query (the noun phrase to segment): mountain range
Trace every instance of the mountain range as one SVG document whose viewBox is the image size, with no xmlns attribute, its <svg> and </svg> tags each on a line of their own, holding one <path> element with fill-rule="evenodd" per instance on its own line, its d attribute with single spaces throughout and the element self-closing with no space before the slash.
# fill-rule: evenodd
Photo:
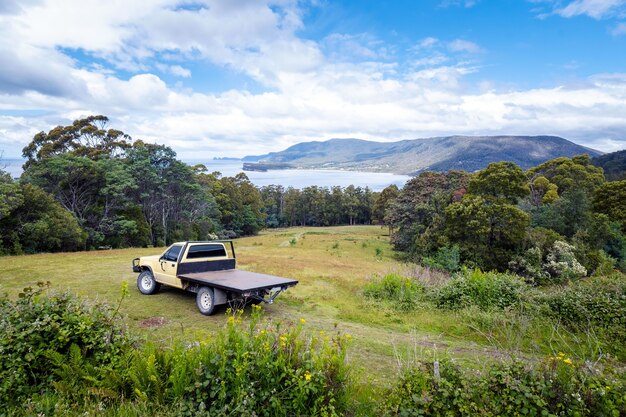
<svg viewBox="0 0 626 417">
<path fill-rule="evenodd" d="M 555 136 L 449 136 L 391 142 L 379 142 L 356 139 L 332 139 L 325 141 L 301 142 L 282 151 L 242 158 L 247 163 L 262 163 L 271 170 L 271 164 L 288 164 L 292 168 L 331 169 L 338 169 L 393 173 L 413 175 L 423 171 L 444 171 L 456 169 L 472 172 L 484 168 L 491 162 L 510 161 L 526 169 L 560 156 L 570 157 L 586 153 L 593 157 L 602 155 L 602 152 L 576 144 L 566 139 Z"/>
</svg>

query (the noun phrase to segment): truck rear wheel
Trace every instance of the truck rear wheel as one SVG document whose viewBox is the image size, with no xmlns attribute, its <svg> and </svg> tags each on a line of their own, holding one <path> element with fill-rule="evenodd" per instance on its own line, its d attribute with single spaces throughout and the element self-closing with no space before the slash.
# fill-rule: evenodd
<svg viewBox="0 0 626 417">
<path fill-rule="evenodd" d="M 196 300 L 197 306 L 201 314 L 206 315 L 210 315 L 214 312 L 215 303 L 214 292 L 212 288 L 206 287 L 201 287 L 197 294 Z"/>
<path fill-rule="evenodd" d="M 137 279 L 137 286 L 140 292 L 145 295 L 150 295 L 156 293 L 160 289 L 160 285 L 155 279 L 152 273 L 148 270 L 143 270 L 139 275 Z"/>
</svg>

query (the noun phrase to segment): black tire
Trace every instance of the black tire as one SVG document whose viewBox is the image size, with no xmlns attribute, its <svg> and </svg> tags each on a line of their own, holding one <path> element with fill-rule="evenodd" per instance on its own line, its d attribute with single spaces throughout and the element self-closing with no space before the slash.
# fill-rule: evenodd
<svg viewBox="0 0 626 417">
<path fill-rule="evenodd" d="M 140 292 L 145 295 L 150 295 L 154 294 L 159 291 L 160 285 L 155 279 L 151 271 L 147 270 L 143 270 L 138 276 L 137 281 L 137 286 Z"/>
<path fill-rule="evenodd" d="M 198 308 L 201 314 L 209 316 L 213 313 L 215 307 L 215 303 L 214 292 L 212 288 L 208 287 L 201 287 L 197 293 L 196 302 Z"/>
</svg>

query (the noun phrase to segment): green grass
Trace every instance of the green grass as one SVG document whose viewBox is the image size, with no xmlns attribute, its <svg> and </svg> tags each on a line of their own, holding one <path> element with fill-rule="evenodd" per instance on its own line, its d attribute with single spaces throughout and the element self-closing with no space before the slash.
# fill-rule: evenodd
<svg viewBox="0 0 626 417">
<path fill-rule="evenodd" d="M 328 228 L 297 228 L 266 231 L 257 236 L 235 240 L 239 268 L 297 279 L 299 284 L 277 298 L 273 305 L 264 305 L 265 316 L 272 320 L 289 321 L 306 320 L 306 330 L 314 332 L 339 330 L 352 336 L 353 341 L 349 351 L 349 360 L 362 370 L 362 378 L 383 387 L 408 364 L 418 359 L 430 360 L 444 356 L 474 366 L 498 359 L 509 354 L 530 359 L 541 357 L 564 345 L 555 336 L 550 326 L 544 322 L 510 323 L 486 314 L 476 318 L 470 313 L 438 310 L 429 304 L 418 305 L 415 310 L 404 312 L 362 297 L 362 289 L 376 276 L 392 272 L 409 273 L 421 279 L 434 279 L 414 267 L 400 263 L 390 247 L 386 229 L 375 226 L 349 226 Z M 136 274 L 131 271 L 131 260 L 135 257 L 160 253 L 162 248 L 136 249 L 5 257 L 0 258 L 0 292 L 15 296 L 23 288 L 39 281 L 50 281 L 53 288 L 63 290 L 69 288 L 81 296 L 113 302 L 118 298 L 121 284 L 128 281 L 131 295 L 123 304 L 122 311 L 129 319 L 129 325 L 157 344 L 169 344 L 178 339 L 189 341 L 203 339 L 225 325 L 225 308 L 219 309 L 215 315 L 206 318 L 197 311 L 194 294 L 167 288 L 152 296 L 142 296 L 136 288 Z M 485 331 L 493 321 L 495 328 Z"/>
</svg>

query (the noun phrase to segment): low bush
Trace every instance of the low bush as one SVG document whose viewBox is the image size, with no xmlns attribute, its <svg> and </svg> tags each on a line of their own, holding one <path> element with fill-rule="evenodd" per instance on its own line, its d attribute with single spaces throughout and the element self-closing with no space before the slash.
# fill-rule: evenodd
<svg viewBox="0 0 626 417">
<path fill-rule="evenodd" d="M 15 302 L 3 297 L 0 305 L 0 416 L 104 414 L 111 415 L 232 416 L 239 415 L 274 416 L 310 415 L 338 416 L 346 413 L 352 381 L 345 356 L 350 335 L 303 334 L 304 320 L 289 326 L 262 320 L 260 306 L 254 306 L 251 318 L 244 322 L 241 310 L 229 317 L 226 327 L 209 340 L 165 348 L 149 344 L 138 348 L 116 320 L 117 308 L 89 304 L 68 293 L 44 295 L 42 287 L 36 290 L 26 289 Z"/>
<path fill-rule="evenodd" d="M 479 269 L 470 270 L 464 269 L 445 284 L 433 290 L 431 296 L 438 308 L 449 309 L 459 309 L 471 306 L 476 306 L 484 310 L 495 309 L 500 309 L 519 304 L 525 299 L 529 287 L 518 276 L 509 274 L 493 272 L 483 272 Z"/>
<path fill-rule="evenodd" d="M 422 260 L 422 264 L 427 267 L 443 270 L 451 273 L 459 270 L 460 266 L 460 250 L 458 245 L 454 245 L 451 247 L 441 247 L 433 257 L 424 257 Z"/>
<path fill-rule="evenodd" d="M 438 372 L 432 364 L 422 364 L 405 372 L 398 383 L 385 394 L 378 411 L 379 416 L 508 416 L 517 415 L 540 416 L 618 416 L 626 414 L 626 391 L 623 381 L 609 379 L 578 366 L 562 353 L 539 366 L 531 369 L 516 361 L 493 365 L 479 375 L 462 372 L 455 364 L 445 361 L 440 364 Z"/>
<path fill-rule="evenodd" d="M 371 299 L 392 303 L 393 307 L 400 310 L 407 311 L 413 309 L 424 291 L 424 287 L 411 278 L 402 276 L 396 273 L 390 273 L 380 277 L 376 277 L 369 283 L 365 287 L 363 291 L 364 296 Z"/>
<path fill-rule="evenodd" d="M 216 334 L 214 338 L 190 347 L 179 346 L 169 352 L 149 346 L 134 353 L 127 374 L 125 391 L 141 402 L 169 405 L 176 415 L 247 415 L 270 416 L 319 415 L 333 416 L 343 414 L 347 407 L 350 378 L 349 369 L 345 361 L 346 349 L 350 336 L 320 334 L 311 336 L 303 334 L 304 319 L 294 326 L 285 327 L 280 324 L 261 323 L 260 306 L 253 306 L 252 318 L 247 324 L 242 321 L 240 312 L 231 316 L 225 329 Z"/>
<path fill-rule="evenodd" d="M 574 283 L 569 286 L 540 295 L 537 302 L 546 304 L 549 308 L 547 313 L 556 320 L 574 330 L 595 332 L 605 340 L 615 344 L 611 348 L 626 351 L 626 280 L 621 273 L 616 273 L 612 276 L 604 278 L 597 277 Z"/>
<path fill-rule="evenodd" d="M 0 301 L 0 404 L 17 404 L 27 397 L 50 389 L 63 378 L 55 364 L 71 364 L 70 356 L 82 363 L 82 369 L 112 370 L 119 365 L 122 357 L 132 344 L 132 340 L 116 318 L 118 310 L 106 305 L 88 303 L 69 293 L 45 294 L 47 285 L 40 282 L 36 288 L 25 288 L 17 300 L 13 301 L 4 296 Z M 69 377 L 75 377 L 76 373 L 70 372 Z M 122 299 L 127 290 L 124 286 Z"/>
</svg>

